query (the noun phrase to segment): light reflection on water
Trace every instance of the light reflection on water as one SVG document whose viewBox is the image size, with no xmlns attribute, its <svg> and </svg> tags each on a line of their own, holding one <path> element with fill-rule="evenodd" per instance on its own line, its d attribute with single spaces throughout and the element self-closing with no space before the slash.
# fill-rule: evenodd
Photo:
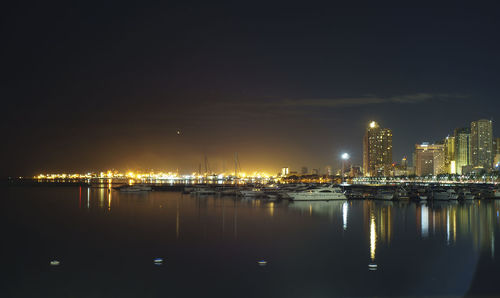
<svg viewBox="0 0 500 298">
<path fill-rule="evenodd" d="M 106 183 L 99 188 L 76 188 L 24 189 L 12 190 L 6 207 L 12 214 L 9 225 L 15 228 L 9 243 L 15 243 L 12 253 L 15 258 L 31 258 L 28 272 L 33 271 L 33 264 L 43 263 L 48 256 L 58 255 L 62 265 L 59 270 L 69 270 L 68 274 L 86 273 L 84 279 L 93 279 L 97 271 L 121 277 L 125 285 L 135 283 L 131 278 L 156 278 L 147 266 L 153 257 L 163 257 L 167 260 L 161 270 L 176 269 L 166 273 L 175 283 L 170 285 L 174 293 L 188 282 L 200 282 L 215 283 L 221 275 L 232 284 L 224 296 L 237 293 L 244 296 L 255 296 L 256 292 L 240 293 L 249 280 L 258 281 L 267 291 L 265 296 L 301 297 L 319 295 L 440 295 L 463 295 L 472 288 L 472 292 L 500 293 L 500 287 L 493 282 L 487 283 L 488 279 L 500 273 L 500 269 L 495 259 L 495 235 L 499 230 L 500 201 L 484 201 L 424 203 L 379 201 L 277 202 L 213 196 L 195 197 L 174 192 L 121 193 Z M 17 241 L 16 235 L 28 229 L 41 238 L 27 245 Z M 270 262 L 263 270 L 269 273 L 266 277 L 252 267 L 260 258 Z M 114 259 L 128 266 L 109 268 L 101 265 Z M 64 264 L 78 263 L 78 259 L 94 265 L 88 267 Z M 128 292 L 138 294 L 126 286 L 127 291 L 114 290 L 113 295 L 122 295 Z M 367 266 L 376 266 L 376 271 L 368 271 Z M 18 206 L 28 207 L 27 214 Z M 17 278 L 21 283 L 24 277 L 17 274 Z M 39 248 L 35 254 L 29 247 Z M 151 285 L 154 292 L 162 290 Z M 193 274 L 194 267 L 200 275 Z"/>
<path fill-rule="evenodd" d="M 221 230 L 225 231 L 227 209 L 232 209 L 232 224 L 235 238 L 237 234 L 237 219 L 238 209 L 254 208 L 259 209 L 266 209 L 267 215 L 274 217 L 275 209 L 279 209 L 280 216 L 285 212 L 293 212 L 302 216 L 317 217 L 332 220 L 342 219 L 342 230 L 347 231 L 350 208 L 361 208 L 363 215 L 363 219 L 368 232 L 370 247 L 370 260 L 375 261 L 377 241 L 390 245 L 395 217 L 391 215 L 394 208 L 405 211 L 414 210 L 415 228 L 421 239 L 444 236 L 446 244 L 452 246 L 457 242 L 457 233 L 466 238 L 470 237 L 474 249 L 478 252 L 487 250 L 493 258 L 495 254 L 494 246 L 495 240 L 494 231 L 499 228 L 500 221 L 499 217 L 500 201 L 445 202 L 433 203 L 394 202 L 378 201 L 346 201 L 290 202 L 284 201 L 275 203 L 262 200 L 246 200 L 238 198 L 210 196 L 196 197 L 174 193 L 121 193 L 111 189 L 111 184 L 108 187 L 85 189 L 87 196 L 86 209 L 97 208 L 111 211 L 112 206 L 118 206 L 120 199 L 128 200 L 126 204 L 137 203 L 148 203 L 154 205 L 154 201 L 159 199 L 163 194 L 174 195 L 176 208 L 175 219 L 175 233 L 178 240 L 180 232 L 181 204 L 188 208 L 194 207 L 186 205 L 186 201 L 197 202 L 195 207 L 200 209 L 221 210 Z M 409 214 L 402 214 L 403 218 L 414 217 Z M 93 200 L 96 204 L 92 205 Z M 81 193 L 79 199 L 81 201 Z"/>
</svg>

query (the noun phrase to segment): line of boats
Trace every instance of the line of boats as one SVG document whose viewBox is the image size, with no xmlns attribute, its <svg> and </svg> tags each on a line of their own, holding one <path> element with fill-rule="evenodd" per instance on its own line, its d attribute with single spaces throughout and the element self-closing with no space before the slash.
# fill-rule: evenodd
<svg viewBox="0 0 500 298">
<path fill-rule="evenodd" d="M 420 201 L 435 200 L 444 201 L 455 200 L 491 199 L 500 198 L 500 189 L 499 185 L 464 185 L 460 186 L 432 185 L 416 185 L 416 184 L 392 186 L 376 186 L 354 185 L 345 186 L 329 184 L 296 184 L 257 185 L 245 186 L 220 186 L 204 184 L 185 186 L 183 192 L 185 194 L 190 194 L 196 196 L 214 195 L 223 196 L 236 196 L 246 198 L 255 198 L 273 200 L 279 200 L 283 199 L 295 201 L 322 201 L 356 199 L 397 200 L 416 200 Z M 154 190 L 154 186 L 137 184 L 135 185 L 118 187 L 118 190 L 122 192 L 145 192 Z"/>
</svg>

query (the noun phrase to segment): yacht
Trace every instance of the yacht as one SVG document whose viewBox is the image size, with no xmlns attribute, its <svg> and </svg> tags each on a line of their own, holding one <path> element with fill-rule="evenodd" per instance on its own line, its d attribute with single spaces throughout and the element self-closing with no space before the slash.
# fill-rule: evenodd
<svg viewBox="0 0 500 298">
<path fill-rule="evenodd" d="M 410 199 L 410 191 L 406 189 L 403 187 L 398 187 L 395 194 L 397 199 L 401 199 L 399 200 L 406 199 Z"/>
<path fill-rule="evenodd" d="M 152 190 L 151 186 L 145 185 L 129 185 L 131 186 L 126 186 L 119 188 L 120 192 L 139 192 L 150 191 Z"/>
<path fill-rule="evenodd" d="M 475 195 L 471 193 L 471 191 L 467 189 L 463 189 L 459 194 L 459 198 L 467 200 L 473 200 L 475 197 Z"/>
<path fill-rule="evenodd" d="M 351 199 L 359 199 L 363 198 L 363 191 L 361 190 L 355 190 L 353 189 L 345 193 L 348 198 Z"/>
<path fill-rule="evenodd" d="M 239 192 L 240 195 L 244 197 L 260 197 L 265 195 L 261 188 L 254 188 L 253 189 L 241 190 Z"/>
<path fill-rule="evenodd" d="M 451 189 L 437 189 L 432 191 L 433 199 L 436 200 L 456 200 L 458 199 L 458 195 L 454 190 L 450 188 Z"/>
<path fill-rule="evenodd" d="M 291 200 L 296 201 L 317 201 L 340 200 L 346 200 L 347 198 L 339 187 L 320 187 L 318 188 L 313 188 L 302 191 L 292 192 L 288 192 L 287 194 Z"/>
<path fill-rule="evenodd" d="M 374 198 L 380 200 L 393 200 L 395 197 L 395 191 L 393 190 L 378 190 L 375 195 Z"/>
<path fill-rule="evenodd" d="M 222 196 L 233 196 L 238 194 L 239 193 L 239 189 L 236 187 L 222 187 L 224 188 L 217 189 L 218 193 Z"/>
<path fill-rule="evenodd" d="M 496 186 L 493 190 L 493 196 L 496 198 L 500 198 L 500 186 Z"/>
<path fill-rule="evenodd" d="M 203 186 L 198 186 L 200 187 L 196 187 L 191 193 L 191 194 L 198 195 L 212 195 L 217 193 L 214 188 Z"/>
</svg>

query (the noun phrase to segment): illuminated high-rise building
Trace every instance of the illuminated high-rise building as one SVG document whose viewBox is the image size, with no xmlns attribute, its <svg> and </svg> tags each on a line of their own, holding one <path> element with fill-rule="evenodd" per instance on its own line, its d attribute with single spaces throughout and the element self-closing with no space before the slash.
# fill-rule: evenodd
<svg viewBox="0 0 500 298">
<path fill-rule="evenodd" d="M 444 140 L 444 145 L 445 157 L 444 159 L 445 173 L 451 174 L 455 174 L 456 173 L 455 156 L 455 137 L 453 136 L 447 136 Z"/>
<path fill-rule="evenodd" d="M 287 167 L 283 167 L 281 171 L 281 176 L 287 176 L 289 173 L 289 168 Z"/>
<path fill-rule="evenodd" d="M 446 172 L 445 163 L 445 146 L 442 144 L 435 144 L 424 143 L 420 144 L 415 144 L 415 174 L 418 176 L 435 175 L 442 174 Z"/>
<path fill-rule="evenodd" d="M 401 167 L 403 170 L 407 170 L 408 164 L 407 158 L 408 157 L 404 156 L 401 161 Z"/>
<path fill-rule="evenodd" d="M 494 161 L 494 165 L 493 163 L 494 168 L 499 169 L 500 167 L 500 138 L 495 138 L 494 141 L 494 146 L 493 146 L 495 150 Z"/>
<path fill-rule="evenodd" d="M 463 167 L 466 167 L 470 165 L 469 159 L 470 157 L 470 128 L 459 128 L 455 130 L 455 135 L 454 133 L 455 143 L 455 165 L 457 174 L 463 174 L 462 171 Z"/>
<path fill-rule="evenodd" d="M 480 167 L 485 169 L 489 169 L 492 167 L 494 154 L 493 147 L 493 141 L 492 122 L 491 120 L 481 119 L 481 120 L 474 121 L 471 123 L 470 140 L 470 164 L 474 167 Z"/>
<path fill-rule="evenodd" d="M 375 122 L 373 120 L 369 125 L 364 137 L 363 148 L 363 167 L 364 175 L 369 177 L 380 176 L 388 176 L 391 170 L 392 158 L 392 132 L 390 129 L 382 128 Z"/>
</svg>

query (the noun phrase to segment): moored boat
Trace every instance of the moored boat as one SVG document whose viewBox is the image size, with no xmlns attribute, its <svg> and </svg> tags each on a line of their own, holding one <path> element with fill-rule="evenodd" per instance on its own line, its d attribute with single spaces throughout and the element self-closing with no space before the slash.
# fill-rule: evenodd
<svg viewBox="0 0 500 298">
<path fill-rule="evenodd" d="M 500 186 L 496 186 L 493 190 L 493 197 L 496 198 L 500 198 Z"/>
<path fill-rule="evenodd" d="M 459 192 L 459 198 L 461 199 L 468 200 L 472 200 L 476 197 L 475 196 L 471 191 L 467 189 L 463 189 L 463 190 Z"/>
<path fill-rule="evenodd" d="M 375 199 L 380 200 L 393 200 L 395 197 L 395 191 L 391 190 L 380 190 L 378 191 L 377 191 L 374 197 Z"/>
<path fill-rule="evenodd" d="M 128 186 L 124 186 L 120 188 L 119 187 L 120 192 L 142 192 L 151 191 L 152 189 L 152 187 L 147 185 L 132 185 Z"/>
<path fill-rule="evenodd" d="M 450 189 L 436 189 L 432 191 L 433 200 L 457 200 L 459 196 L 453 189 L 449 188 Z"/>
<path fill-rule="evenodd" d="M 250 197 L 254 197 L 252 198 L 258 197 L 265 196 L 265 193 L 261 190 L 263 189 L 257 188 L 252 188 L 254 189 L 240 190 L 239 193 L 241 196 L 249 198 Z"/>
<path fill-rule="evenodd" d="M 314 201 L 319 200 L 317 201 L 340 200 L 346 200 L 347 198 L 341 189 L 337 187 L 321 187 L 317 188 L 313 188 L 302 191 L 294 192 L 288 192 L 287 194 L 291 200 L 296 201 Z"/>
</svg>

